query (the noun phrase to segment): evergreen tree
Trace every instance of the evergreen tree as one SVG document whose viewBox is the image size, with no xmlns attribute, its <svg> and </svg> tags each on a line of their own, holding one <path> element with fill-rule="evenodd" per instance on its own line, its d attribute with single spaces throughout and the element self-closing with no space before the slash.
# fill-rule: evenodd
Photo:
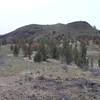
<svg viewBox="0 0 100 100">
<path fill-rule="evenodd" d="M 41 45 L 40 45 L 36 54 L 34 58 L 34 61 L 38 62 L 42 61 L 46 61 L 47 58 L 47 54 L 45 46 L 42 42 Z"/>
<path fill-rule="evenodd" d="M 3 40 L 2 41 L 2 45 L 6 45 L 7 44 L 7 40 L 5 39 Z"/>
<path fill-rule="evenodd" d="M 15 44 L 13 51 L 14 56 L 18 56 L 19 54 L 19 49 L 20 49 L 18 45 L 19 44 Z"/>
<path fill-rule="evenodd" d="M 57 44 L 52 44 L 51 48 L 50 46 L 51 57 L 55 59 L 58 59 L 59 55 L 58 49 L 56 45 Z"/>
<path fill-rule="evenodd" d="M 88 63 L 88 58 L 86 57 L 87 55 L 87 50 L 86 43 L 85 42 L 81 42 L 81 45 L 79 55 L 77 61 L 78 68 L 79 67 L 85 70 L 87 70 L 89 68 L 88 65 L 89 61 Z"/>
<path fill-rule="evenodd" d="M 37 62 L 41 62 L 42 60 L 42 55 L 40 51 L 38 51 L 34 57 L 34 61 Z"/>
<path fill-rule="evenodd" d="M 80 53 L 78 56 L 76 65 L 81 68 L 83 68 L 83 64 L 82 66 L 83 61 L 82 56 L 81 58 Z"/>
<path fill-rule="evenodd" d="M 0 40 L 0 49 L 1 51 L 2 42 Z"/>
<path fill-rule="evenodd" d="M 76 65 L 78 65 L 79 61 L 77 61 L 81 58 L 79 58 L 79 54 L 80 54 L 77 48 L 77 46 L 75 46 L 75 48 L 73 50 L 73 59 Z"/>
<path fill-rule="evenodd" d="M 98 65 L 100 68 L 100 57 L 98 60 Z"/>
<path fill-rule="evenodd" d="M 14 47 L 12 43 L 10 46 L 10 50 L 13 51 Z"/>
<path fill-rule="evenodd" d="M 90 65 L 92 69 L 94 66 L 94 58 L 92 56 L 90 59 Z"/>
<path fill-rule="evenodd" d="M 85 42 L 81 42 L 81 55 L 83 58 L 86 57 L 87 51 L 86 43 Z"/>
<path fill-rule="evenodd" d="M 44 44 L 41 44 L 40 48 L 39 49 L 40 51 L 38 52 L 41 52 L 42 60 L 45 61 L 46 61 L 47 57 L 47 52 Z"/>
<path fill-rule="evenodd" d="M 68 41 L 64 41 L 63 48 L 63 55 L 65 56 L 65 60 L 67 64 L 69 64 L 73 61 L 72 52 L 72 47 L 70 46 Z"/>
<path fill-rule="evenodd" d="M 85 42 L 81 42 L 81 49 L 80 47 L 81 51 L 82 63 L 82 64 L 86 64 L 87 63 L 86 59 L 87 51 L 86 43 Z"/>
<path fill-rule="evenodd" d="M 32 45 L 32 41 L 30 41 L 28 47 L 27 46 L 27 51 L 29 59 L 31 59 L 32 51 L 33 53 Z"/>
</svg>

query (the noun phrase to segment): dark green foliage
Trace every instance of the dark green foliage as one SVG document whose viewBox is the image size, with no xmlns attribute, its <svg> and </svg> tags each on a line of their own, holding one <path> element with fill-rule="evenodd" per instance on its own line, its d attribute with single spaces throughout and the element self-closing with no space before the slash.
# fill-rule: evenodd
<svg viewBox="0 0 100 100">
<path fill-rule="evenodd" d="M 88 59 L 84 60 L 84 57 L 83 59 L 80 55 L 77 60 L 77 64 L 76 65 L 82 69 L 84 70 L 88 70 L 89 66 L 88 68 Z M 85 62 L 84 63 L 84 61 L 85 61 Z"/>
<path fill-rule="evenodd" d="M 65 57 L 66 63 L 69 64 L 73 61 L 72 52 L 72 47 L 70 46 L 68 41 L 64 41 L 63 48 L 63 54 Z"/>
<path fill-rule="evenodd" d="M 79 59 L 79 54 L 80 54 L 76 46 L 73 50 L 73 59 L 76 65 L 78 65 L 80 58 Z M 79 65 L 80 65 L 80 64 L 79 63 Z"/>
<path fill-rule="evenodd" d="M 86 64 L 86 60 L 87 50 L 86 43 L 85 42 L 81 42 L 81 49 L 80 47 L 81 52 L 82 62 L 82 64 Z"/>
<path fill-rule="evenodd" d="M 41 54 L 43 62 L 44 60 L 45 62 L 47 58 L 47 54 L 46 49 L 44 44 L 41 44 L 40 49 L 39 47 L 39 51 Z"/>
<path fill-rule="evenodd" d="M 83 59 L 84 58 L 85 59 L 86 58 L 87 50 L 86 43 L 85 42 L 81 42 L 81 49 L 80 47 L 81 51 L 81 55 Z"/>
<path fill-rule="evenodd" d="M 13 51 L 14 47 L 12 43 L 10 46 L 10 50 Z"/>
<path fill-rule="evenodd" d="M 52 58 L 56 59 L 60 56 L 59 55 L 58 49 L 56 45 L 52 44 L 51 49 L 50 47 L 51 56 Z"/>
<path fill-rule="evenodd" d="M 90 58 L 90 63 L 92 65 L 90 65 L 92 69 L 94 66 L 94 61 L 93 57 Z"/>
<path fill-rule="evenodd" d="M 47 54 L 46 49 L 44 44 L 41 44 L 40 47 L 39 47 L 37 52 L 34 58 L 34 60 L 35 62 L 46 61 L 47 57 Z"/>
<path fill-rule="evenodd" d="M 76 64 L 78 67 L 82 67 L 82 63 L 83 61 L 81 56 L 79 54 L 77 60 Z"/>
<path fill-rule="evenodd" d="M 13 52 L 14 56 L 18 56 L 19 55 L 19 51 L 20 49 L 18 45 L 19 44 L 15 44 L 14 49 L 13 47 Z"/>
<path fill-rule="evenodd" d="M 87 50 L 86 43 L 85 42 L 81 42 L 81 46 L 79 55 L 77 59 L 77 63 L 78 67 L 83 68 L 81 69 L 87 70 L 88 68 L 88 62 L 89 64 L 88 59 L 86 56 L 87 56 Z"/>
<path fill-rule="evenodd" d="M 0 50 L 2 45 L 2 44 L 0 40 Z"/>
<path fill-rule="evenodd" d="M 35 62 L 41 62 L 42 60 L 42 54 L 38 51 L 35 56 L 34 59 Z"/>
<path fill-rule="evenodd" d="M 19 42 L 19 40 L 17 39 L 13 39 L 10 41 L 14 44 L 20 43 Z"/>
<path fill-rule="evenodd" d="M 100 68 L 100 57 L 98 60 L 98 65 Z"/>
<path fill-rule="evenodd" d="M 59 57 L 59 52 L 57 46 L 57 42 L 58 44 L 57 40 L 51 38 L 45 39 L 46 38 L 42 39 L 40 42 L 39 40 L 40 44 L 44 45 L 41 47 L 45 46 L 44 49 L 45 47 L 46 54 L 47 56 L 54 59 L 58 59 Z M 54 33 L 55 33 L 55 32 L 54 31 Z"/>
<path fill-rule="evenodd" d="M 31 56 L 33 51 L 32 46 L 32 42 L 29 42 L 29 44 L 27 50 L 29 59 L 31 59 Z"/>
<path fill-rule="evenodd" d="M 2 45 L 6 45 L 7 44 L 7 40 L 5 39 L 3 40 L 2 41 Z"/>
</svg>

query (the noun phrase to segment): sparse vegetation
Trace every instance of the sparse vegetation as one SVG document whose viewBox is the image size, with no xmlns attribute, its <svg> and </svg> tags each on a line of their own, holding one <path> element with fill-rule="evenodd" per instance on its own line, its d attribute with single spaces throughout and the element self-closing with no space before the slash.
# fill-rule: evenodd
<svg viewBox="0 0 100 100">
<path fill-rule="evenodd" d="M 53 100 L 64 99 L 79 100 L 83 99 L 90 100 L 88 99 L 95 100 L 99 100 L 100 98 L 100 71 L 97 69 L 100 69 L 100 45 L 98 37 L 91 37 L 86 35 L 78 37 L 72 37 L 70 32 L 69 31 L 67 35 L 63 34 L 63 32 L 59 34 L 57 30 L 52 29 L 52 26 L 51 28 L 52 30 L 50 36 L 48 35 L 49 33 L 47 35 L 43 34 L 44 35 L 43 37 L 41 36 L 35 40 L 31 38 L 23 38 L 22 40 L 13 38 L 11 41 L 3 40 L 2 41 L 3 44 L 0 45 L 0 76 L 2 76 L 2 78 L 0 78 L 0 86 L 1 84 L 0 91 L 4 88 L 5 91 L 0 92 L 0 96 L 2 96 L 2 100 L 6 98 L 6 97 L 11 99 L 7 99 L 9 100 L 13 99 L 16 100 L 16 97 L 18 97 L 18 100 L 26 100 L 26 98 L 28 98 L 27 100 L 33 99 L 46 100 Z M 44 29 L 37 27 L 34 28 L 39 32 Z M 90 25 L 88 29 L 91 29 Z M 33 33 L 31 32 L 30 32 L 31 36 Z M 58 94 L 61 92 L 61 95 Z M 35 30 L 34 32 L 35 35 Z"/>
<path fill-rule="evenodd" d="M 98 65 L 100 68 L 100 57 L 98 60 Z"/>
<path fill-rule="evenodd" d="M 42 60 L 42 55 L 40 51 L 39 51 L 35 54 L 34 61 L 37 62 L 41 62 Z"/>
<path fill-rule="evenodd" d="M 18 44 L 15 44 L 13 48 L 13 53 L 15 57 L 16 55 L 16 58 L 19 54 L 20 49 Z"/>
<path fill-rule="evenodd" d="M 80 60 L 79 62 L 80 59 L 79 56 L 80 54 L 78 48 L 77 50 L 77 46 L 76 44 L 73 50 L 73 58 L 76 65 L 81 65 L 79 64 Z"/>
<path fill-rule="evenodd" d="M 38 62 L 45 61 L 46 61 L 47 57 L 47 54 L 46 49 L 44 44 L 42 43 L 39 47 L 37 52 L 34 58 L 34 61 Z"/>
<path fill-rule="evenodd" d="M 72 52 L 72 48 L 69 44 L 68 41 L 65 40 L 63 46 L 63 53 L 65 54 L 63 54 L 65 57 L 66 64 L 68 64 L 68 65 L 73 61 Z"/>
</svg>

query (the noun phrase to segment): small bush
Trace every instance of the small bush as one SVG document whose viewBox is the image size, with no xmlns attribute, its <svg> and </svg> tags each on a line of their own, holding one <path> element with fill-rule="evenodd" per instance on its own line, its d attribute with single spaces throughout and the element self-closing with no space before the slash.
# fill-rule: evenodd
<svg viewBox="0 0 100 100">
<path fill-rule="evenodd" d="M 20 50 L 19 46 L 15 44 L 14 49 L 13 47 L 13 52 L 14 56 L 18 56 L 19 54 L 19 50 Z"/>
<path fill-rule="evenodd" d="M 10 48 L 10 50 L 13 51 L 14 47 L 11 43 Z"/>
<path fill-rule="evenodd" d="M 45 44 L 41 44 L 41 46 L 39 47 L 37 52 L 34 58 L 34 61 L 37 62 L 46 61 L 47 57 L 46 49 L 44 45 Z"/>
<path fill-rule="evenodd" d="M 35 62 L 41 62 L 42 60 L 42 56 L 40 52 L 38 51 L 35 56 L 34 59 Z"/>
<path fill-rule="evenodd" d="M 98 65 L 100 68 L 100 57 L 98 60 Z"/>
</svg>

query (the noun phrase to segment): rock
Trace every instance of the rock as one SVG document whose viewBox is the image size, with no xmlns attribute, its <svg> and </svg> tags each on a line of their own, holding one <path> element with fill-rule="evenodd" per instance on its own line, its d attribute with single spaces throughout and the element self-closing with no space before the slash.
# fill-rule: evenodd
<svg viewBox="0 0 100 100">
<path fill-rule="evenodd" d="M 100 69 L 93 69 L 95 68 L 88 70 L 95 76 L 100 76 Z"/>
<path fill-rule="evenodd" d="M 33 94 L 32 96 L 28 96 L 29 100 L 37 100 L 37 97 Z"/>
<path fill-rule="evenodd" d="M 0 64 L 5 64 L 5 62 L 2 56 L 0 56 Z"/>
<path fill-rule="evenodd" d="M 38 76 L 38 80 L 45 80 L 45 78 L 42 74 L 41 76 Z"/>
<path fill-rule="evenodd" d="M 61 100 L 70 100 L 69 97 L 64 96 Z"/>
</svg>

